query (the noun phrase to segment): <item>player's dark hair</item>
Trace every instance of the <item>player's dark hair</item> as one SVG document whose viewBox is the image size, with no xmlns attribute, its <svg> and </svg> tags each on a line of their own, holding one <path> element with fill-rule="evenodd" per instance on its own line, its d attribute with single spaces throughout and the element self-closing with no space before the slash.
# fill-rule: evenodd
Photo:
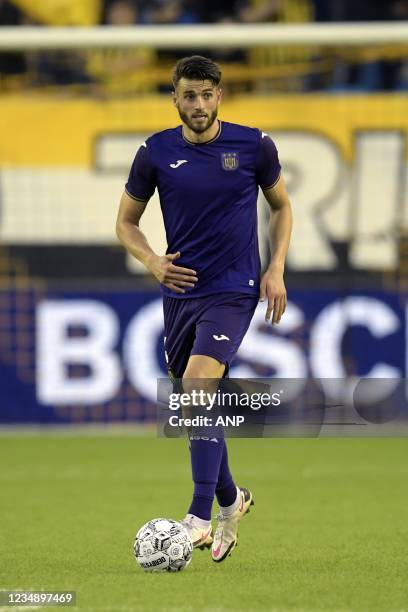
<svg viewBox="0 0 408 612">
<path fill-rule="evenodd" d="M 194 55 L 189 57 L 185 57 L 179 60 L 174 68 L 172 81 L 175 89 L 180 79 L 183 77 L 190 80 L 210 80 L 214 86 L 218 86 L 221 80 L 221 70 L 217 63 L 208 58 L 198 55 Z"/>
</svg>

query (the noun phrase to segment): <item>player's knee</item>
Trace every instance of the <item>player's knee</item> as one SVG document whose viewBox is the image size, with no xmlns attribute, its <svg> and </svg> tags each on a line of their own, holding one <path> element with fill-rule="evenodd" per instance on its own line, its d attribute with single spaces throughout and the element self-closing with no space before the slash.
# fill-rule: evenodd
<svg viewBox="0 0 408 612">
<path fill-rule="evenodd" d="M 197 356 L 195 355 L 190 358 L 183 376 L 183 381 L 186 379 L 221 379 L 225 370 L 225 365 L 213 358 L 205 356 Z"/>
<path fill-rule="evenodd" d="M 212 358 L 197 356 L 193 356 L 188 363 L 182 379 L 183 391 L 191 396 L 193 392 L 213 393 L 217 390 L 219 382 L 223 374 L 225 367 L 224 365 Z"/>
<path fill-rule="evenodd" d="M 205 377 L 201 376 L 197 376 L 195 372 L 190 375 L 185 373 L 182 380 L 182 386 L 184 393 L 191 395 L 195 391 L 197 392 L 202 391 L 206 393 L 211 392 L 212 385 L 210 383 Z"/>
<path fill-rule="evenodd" d="M 208 398 L 209 395 L 212 396 L 216 393 L 218 387 L 219 379 L 201 377 L 189 378 L 185 375 L 182 380 L 182 384 L 183 392 L 187 394 L 192 398 L 200 397 L 200 400 L 194 400 L 197 401 L 207 401 L 201 398 Z"/>
</svg>

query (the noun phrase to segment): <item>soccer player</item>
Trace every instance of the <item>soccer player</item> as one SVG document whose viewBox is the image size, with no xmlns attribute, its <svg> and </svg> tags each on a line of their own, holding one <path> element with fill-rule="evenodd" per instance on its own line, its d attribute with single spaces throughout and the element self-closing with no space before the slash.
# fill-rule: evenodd
<svg viewBox="0 0 408 612">
<path fill-rule="evenodd" d="M 267 300 L 265 320 L 278 325 L 286 306 L 286 292 L 283 276 L 292 223 L 292 215 L 275 145 L 268 135 L 258 129 L 219 120 L 217 114 L 222 94 L 220 86 L 221 74 L 219 66 L 206 57 L 194 56 L 181 59 L 176 65 L 173 76 L 173 100 L 183 125 L 153 134 L 137 151 L 121 201 L 117 222 L 117 234 L 124 247 L 161 282 L 164 303 L 165 347 L 170 378 L 182 380 L 183 390 L 189 392 L 189 381 L 196 379 L 220 379 L 225 376 L 248 328 L 258 302 Z M 239 523 L 253 502 L 252 492 L 236 486 L 229 468 L 226 441 L 222 438 L 190 436 L 190 447 L 194 494 L 184 522 L 190 533 L 195 547 L 212 547 L 212 559 L 217 562 L 223 561 L 236 546 Z M 139 226 L 140 219 L 156 187 L 158 189 L 168 244 L 166 255 L 155 254 Z M 271 260 L 261 279 L 257 232 L 257 193 L 260 186 L 270 207 Z M 218 526 L 213 539 L 211 512 L 215 495 L 219 504 Z"/>
</svg>

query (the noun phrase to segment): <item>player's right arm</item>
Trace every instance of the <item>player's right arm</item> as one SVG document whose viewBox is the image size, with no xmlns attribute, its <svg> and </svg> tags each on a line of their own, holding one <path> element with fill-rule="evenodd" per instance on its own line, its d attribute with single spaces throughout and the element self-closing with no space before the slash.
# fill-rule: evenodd
<svg viewBox="0 0 408 612">
<path fill-rule="evenodd" d="M 116 230 L 118 238 L 127 251 L 142 263 L 157 279 L 161 283 L 176 293 L 181 294 L 185 292 L 184 287 L 194 287 L 195 283 L 197 279 L 195 271 L 175 265 L 173 262 L 180 257 L 180 252 L 160 256 L 155 253 L 149 244 L 145 235 L 141 230 L 139 226 L 140 220 L 147 205 L 147 201 L 137 200 L 133 198 L 125 191 L 122 196 L 116 223 Z"/>
</svg>

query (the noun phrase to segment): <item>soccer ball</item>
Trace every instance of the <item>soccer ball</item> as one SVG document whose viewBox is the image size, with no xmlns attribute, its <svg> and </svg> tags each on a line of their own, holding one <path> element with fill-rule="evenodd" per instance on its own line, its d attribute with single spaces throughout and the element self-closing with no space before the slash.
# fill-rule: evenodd
<svg viewBox="0 0 408 612">
<path fill-rule="evenodd" d="M 172 572 L 179 571 L 187 567 L 191 561 L 193 550 L 193 545 L 190 537 L 185 527 L 181 523 L 171 519 L 157 518 L 150 521 L 141 527 L 137 533 L 134 543 L 134 551 L 137 563 L 147 572 L 158 571 L 168 571 Z"/>
</svg>

